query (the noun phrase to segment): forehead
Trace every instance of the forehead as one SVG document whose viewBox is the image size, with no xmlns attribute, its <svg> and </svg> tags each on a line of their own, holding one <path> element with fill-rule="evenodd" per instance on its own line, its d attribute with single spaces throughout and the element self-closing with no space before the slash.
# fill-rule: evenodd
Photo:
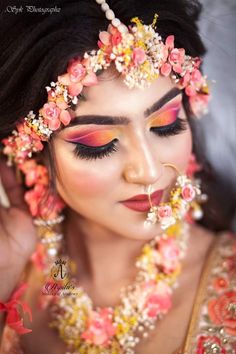
<svg viewBox="0 0 236 354">
<path fill-rule="evenodd" d="M 98 77 L 99 83 L 92 87 L 84 87 L 83 92 L 87 101 L 80 102 L 75 112 L 77 115 L 88 114 L 106 114 L 131 116 L 144 111 L 160 98 L 164 96 L 169 90 L 175 87 L 170 78 L 166 78 L 161 76 L 150 85 L 150 87 L 143 89 L 136 88 L 130 89 L 125 85 L 124 80 L 122 76 L 117 76 L 117 72 L 110 71 L 110 73 L 108 68 L 107 72 Z"/>
</svg>

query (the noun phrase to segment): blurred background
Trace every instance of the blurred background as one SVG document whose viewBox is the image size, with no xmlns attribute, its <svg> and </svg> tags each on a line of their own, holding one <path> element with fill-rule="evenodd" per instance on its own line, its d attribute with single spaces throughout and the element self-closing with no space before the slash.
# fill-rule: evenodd
<svg viewBox="0 0 236 354">
<path fill-rule="evenodd" d="M 214 166 L 222 180 L 222 208 L 226 208 L 226 203 L 230 203 L 230 208 L 236 209 L 236 0 L 201 0 L 204 7 L 200 22 L 200 32 L 208 52 L 204 61 L 204 70 L 210 80 L 216 80 L 211 86 L 213 97 L 210 106 L 209 113 L 200 123 L 200 128 L 205 137 L 206 153 L 210 163 Z M 232 228 L 236 231 L 236 212 Z"/>
</svg>

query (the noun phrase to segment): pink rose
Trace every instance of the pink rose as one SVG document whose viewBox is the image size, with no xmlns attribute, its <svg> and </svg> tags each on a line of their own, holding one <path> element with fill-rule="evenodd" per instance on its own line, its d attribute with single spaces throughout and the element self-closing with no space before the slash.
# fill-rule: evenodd
<svg viewBox="0 0 236 354">
<path fill-rule="evenodd" d="M 172 215 L 172 208 L 168 205 L 164 205 L 166 206 L 162 206 L 158 207 L 158 216 L 160 219 L 168 217 L 171 217 Z"/>
<path fill-rule="evenodd" d="M 93 310 L 90 314 L 87 325 L 87 329 L 83 332 L 81 336 L 86 342 L 97 345 L 106 346 L 109 344 L 109 339 L 113 337 L 116 333 L 116 329 L 112 322 L 112 319 L 113 309 L 104 308 L 99 311 L 100 312 L 94 311 Z"/>
<path fill-rule="evenodd" d="M 116 46 L 120 43 L 122 39 L 122 35 L 120 31 L 115 27 L 114 26 L 110 26 L 109 28 L 109 32 L 110 32 L 112 36 L 111 35 L 111 40 L 112 46 Z"/>
<path fill-rule="evenodd" d="M 195 190 L 191 184 L 189 184 L 185 186 L 182 189 L 182 196 L 185 201 L 190 202 L 193 200 L 196 194 Z"/>
<path fill-rule="evenodd" d="M 146 59 L 146 55 L 144 49 L 142 48 L 135 48 L 133 51 L 132 58 L 135 66 L 137 66 L 143 64 Z"/>
<path fill-rule="evenodd" d="M 67 70 L 68 74 L 69 72 L 71 82 L 72 82 L 76 83 L 80 81 L 85 77 L 86 73 L 86 69 L 81 62 L 81 60 L 79 59 L 72 59 L 69 63 Z"/>
<path fill-rule="evenodd" d="M 165 273 L 169 273 L 175 271 L 179 263 L 179 253 L 180 253 L 179 249 L 176 245 L 175 241 L 172 239 L 161 239 L 158 245 L 158 250 L 160 254 L 161 258 L 161 262 L 163 265 Z"/>
<path fill-rule="evenodd" d="M 155 281 L 150 281 L 145 284 L 144 289 L 148 291 L 149 293 L 146 299 L 145 306 L 146 307 L 148 316 L 153 318 L 154 317 L 161 313 L 167 313 L 167 312 L 171 307 L 171 298 L 170 293 L 171 293 L 170 289 L 168 285 L 162 281 L 159 281 L 156 285 Z"/>
<path fill-rule="evenodd" d="M 60 123 L 59 116 L 61 111 L 54 102 L 50 102 L 45 104 L 41 110 L 41 113 L 45 120 L 51 130 L 56 130 L 60 127 Z"/>
</svg>

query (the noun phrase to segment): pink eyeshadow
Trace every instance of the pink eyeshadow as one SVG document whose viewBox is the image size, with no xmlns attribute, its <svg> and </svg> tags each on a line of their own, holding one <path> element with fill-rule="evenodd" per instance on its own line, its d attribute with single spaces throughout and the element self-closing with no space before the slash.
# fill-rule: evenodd
<svg viewBox="0 0 236 354">
<path fill-rule="evenodd" d="M 98 146 L 102 146 L 107 144 L 113 140 L 118 137 L 118 131 L 116 130 L 100 130 L 102 131 L 97 131 L 86 134 L 84 134 L 81 136 L 77 133 L 78 134 L 74 133 L 73 136 L 67 138 L 66 141 L 71 142 L 73 142 L 95 147 Z"/>
</svg>

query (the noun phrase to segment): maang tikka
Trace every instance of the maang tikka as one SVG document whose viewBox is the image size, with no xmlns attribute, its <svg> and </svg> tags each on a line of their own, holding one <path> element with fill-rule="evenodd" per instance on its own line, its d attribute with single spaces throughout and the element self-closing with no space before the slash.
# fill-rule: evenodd
<svg viewBox="0 0 236 354">
<path fill-rule="evenodd" d="M 153 205 L 151 198 L 152 185 L 147 185 L 147 193 L 150 205 L 150 209 L 148 212 L 147 217 L 144 223 L 145 228 L 149 227 L 159 222 L 161 226 L 164 230 L 173 225 L 179 220 L 186 216 L 189 211 L 189 217 L 196 220 L 201 218 L 203 214 L 200 204 L 206 200 L 206 195 L 203 195 L 200 188 L 200 181 L 192 179 L 185 174 L 181 175 L 177 167 L 173 164 L 169 163 L 165 163 L 162 167 L 169 167 L 175 170 L 177 174 L 176 182 L 173 188 L 170 193 L 170 198 L 169 202 L 163 203 L 158 204 L 160 205 Z"/>
</svg>

